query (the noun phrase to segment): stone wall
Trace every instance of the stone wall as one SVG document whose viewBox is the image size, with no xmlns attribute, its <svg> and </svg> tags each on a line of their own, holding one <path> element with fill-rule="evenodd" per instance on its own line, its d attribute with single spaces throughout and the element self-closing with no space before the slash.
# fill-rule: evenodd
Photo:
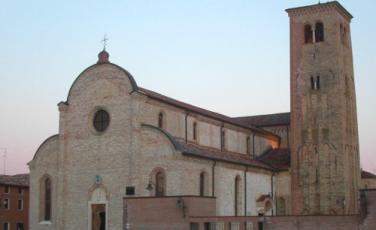
<svg viewBox="0 0 376 230">
<path fill-rule="evenodd" d="M 55 135 L 47 139 L 39 148 L 36 155 L 29 165 L 30 169 L 30 195 L 29 193 L 30 198 L 29 205 L 30 205 L 29 220 L 30 229 L 47 230 L 59 229 L 56 227 L 58 212 L 57 214 L 58 194 L 58 174 L 57 167 L 58 169 L 59 136 Z M 43 221 L 41 210 L 42 210 L 40 192 L 42 180 L 46 176 L 50 177 L 52 184 L 52 210 L 51 221 Z"/>
<path fill-rule="evenodd" d="M 216 206 L 215 197 L 183 196 L 172 196 L 168 197 L 148 197 L 124 198 L 124 217 L 123 221 L 125 225 L 123 229 L 164 230 L 189 230 L 189 222 L 187 219 L 191 216 L 211 216 L 215 215 Z"/>
<path fill-rule="evenodd" d="M 111 64 L 101 64 L 90 67 L 81 74 L 72 86 L 66 102 L 59 103 L 60 118 L 59 135 L 48 140 L 37 152 L 30 165 L 31 175 L 31 229 L 62 229 L 66 230 L 87 229 L 90 222 L 90 205 L 98 201 L 94 195 L 99 188 L 104 194 L 100 200 L 107 207 L 108 229 L 122 229 L 122 200 L 126 193 L 126 187 L 134 187 L 136 196 L 155 196 L 155 190 L 147 190 L 148 184 L 153 184 L 157 170 L 162 170 L 166 176 L 165 192 L 167 196 L 188 195 L 198 195 L 200 173 L 205 172 L 205 195 L 215 195 L 217 199 L 217 215 L 235 215 L 234 182 L 237 175 L 240 180 L 238 195 L 238 215 L 243 215 L 247 212 L 254 213 L 256 208 L 254 202 L 258 195 L 271 193 L 270 171 L 228 163 L 218 162 L 208 159 L 188 157 L 181 154 L 163 132 L 143 125 L 148 124 L 157 126 L 158 115 L 161 111 L 164 115 L 163 130 L 180 140 L 185 139 L 185 121 L 187 117 L 187 141 L 220 150 L 220 128 L 226 131 L 225 150 L 246 155 L 246 138 L 252 131 L 196 114 L 191 114 L 186 117 L 186 111 L 149 98 L 141 93 L 134 92 L 130 75 L 119 67 Z M 40 180 L 45 175 L 50 175 L 53 184 L 52 219 L 49 223 L 40 222 Z M 102 134 L 93 128 L 93 115 L 100 109 L 106 110 L 110 116 L 110 124 Z M 258 141 L 255 147 L 260 152 L 270 147 L 276 141 L 257 135 Z M 197 122 L 198 132 L 198 139 L 193 141 L 192 128 L 193 122 Z M 245 187 L 245 170 L 247 175 L 247 186 Z"/>
</svg>

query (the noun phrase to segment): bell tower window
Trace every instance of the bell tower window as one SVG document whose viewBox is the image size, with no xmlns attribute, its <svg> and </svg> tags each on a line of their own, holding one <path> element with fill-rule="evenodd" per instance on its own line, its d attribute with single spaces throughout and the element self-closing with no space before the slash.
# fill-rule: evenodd
<svg viewBox="0 0 376 230">
<path fill-rule="evenodd" d="M 320 76 L 318 74 L 318 77 L 317 75 L 315 79 L 312 75 L 310 78 L 311 89 L 314 90 L 319 90 L 321 86 L 320 80 Z"/>
<path fill-rule="evenodd" d="M 317 76 L 316 79 L 316 90 L 319 90 L 320 88 L 320 76 Z"/>
<path fill-rule="evenodd" d="M 313 33 L 311 25 L 307 24 L 306 26 L 305 24 L 304 30 L 305 44 L 312 43 L 313 41 Z"/>
<path fill-rule="evenodd" d="M 324 41 L 324 28 L 323 23 L 319 22 L 317 22 L 315 26 L 315 42 L 320 42 Z"/>
</svg>

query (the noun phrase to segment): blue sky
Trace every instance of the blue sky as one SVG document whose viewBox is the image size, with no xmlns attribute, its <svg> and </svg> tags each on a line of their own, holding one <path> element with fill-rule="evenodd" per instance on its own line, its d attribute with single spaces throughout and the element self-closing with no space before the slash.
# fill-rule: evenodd
<svg viewBox="0 0 376 230">
<path fill-rule="evenodd" d="M 213 0 L 169 1 L 2 1 L 0 11 L 0 42 L 2 46 L 0 58 L 0 96 L 1 100 L 0 127 L 0 148 L 7 148 L 7 173 L 14 174 L 28 171 L 26 163 L 31 160 L 37 148 L 48 136 L 58 132 L 58 114 L 57 103 L 65 100 L 70 86 L 81 71 L 97 61 L 96 55 L 102 48 L 101 40 L 106 33 L 109 38 L 107 49 L 111 55 L 110 60 L 131 72 L 140 86 L 201 107 L 231 116 L 254 115 L 289 111 L 289 24 L 285 8 L 317 3 L 317 1 L 268 0 L 264 1 L 239 0 L 227 1 Z M 362 167 L 376 173 L 376 155 L 373 145 L 376 127 L 375 85 L 376 47 L 372 41 L 376 41 L 375 14 L 376 1 L 371 0 L 344 0 L 339 2 L 354 15 L 351 27 L 357 95 Z M 0 163 L 0 174 L 4 167 Z"/>
</svg>

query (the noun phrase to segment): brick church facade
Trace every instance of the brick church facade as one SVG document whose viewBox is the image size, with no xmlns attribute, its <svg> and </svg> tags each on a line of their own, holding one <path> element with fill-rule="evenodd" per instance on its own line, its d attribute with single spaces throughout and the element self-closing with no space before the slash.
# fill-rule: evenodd
<svg viewBox="0 0 376 230">
<path fill-rule="evenodd" d="M 138 86 L 134 77 L 123 68 L 110 62 L 108 51 L 99 52 L 97 63 L 84 70 L 72 84 L 66 100 L 57 104 L 60 113 L 59 132 L 41 144 L 30 164 L 30 230 L 85 229 L 94 230 L 117 229 L 132 229 L 132 221 L 138 219 L 147 222 L 144 215 L 173 222 L 173 218 L 183 218 L 196 216 L 229 216 L 255 219 L 260 216 L 319 215 L 357 215 L 360 209 L 359 205 L 360 171 L 356 105 L 350 33 L 350 21 L 352 17 L 337 1 L 309 6 L 287 9 L 290 18 L 291 74 L 291 113 L 232 118 L 182 102 Z M 133 229 L 189 229 L 183 220 L 179 227 L 141 227 Z M 256 224 L 250 222 L 248 226 L 230 229 L 258 229 Z"/>
</svg>

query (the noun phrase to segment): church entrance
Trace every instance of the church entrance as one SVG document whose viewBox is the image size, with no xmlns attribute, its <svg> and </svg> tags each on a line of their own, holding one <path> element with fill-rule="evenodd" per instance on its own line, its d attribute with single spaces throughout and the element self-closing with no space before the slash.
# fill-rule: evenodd
<svg viewBox="0 0 376 230">
<path fill-rule="evenodd" d="M 92 204 L 91 207 L 92 214 L 91 217 L 91 230 L 106 230 L 106 209 L 105 204 Z"/>
<path fill-rule="evenodd" d="M 104 230 L 108 229 L 108 225 L 107 221 L 108 217 L 107 208 L 108 210 L 108 203 L 107 199 L 106 190 L 102 187 L 96 185 L 97 189 L 96 187 L 91 193 L 91 197 L 88 203 L 88 230 Z"/>
</svg>

